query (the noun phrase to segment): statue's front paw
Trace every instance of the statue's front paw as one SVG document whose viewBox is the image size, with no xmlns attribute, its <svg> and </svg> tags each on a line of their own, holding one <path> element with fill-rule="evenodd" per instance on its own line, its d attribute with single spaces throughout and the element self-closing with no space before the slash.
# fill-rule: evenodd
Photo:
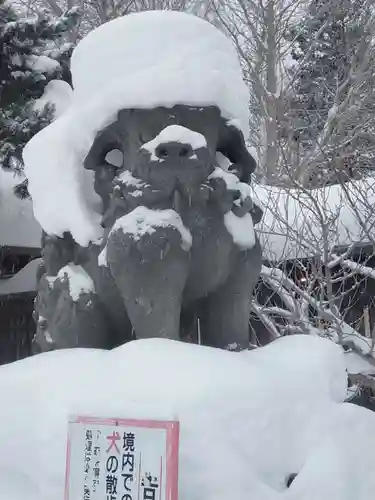
<svg viewBox="0 0 375 500">
<path fill-rule="evenodd" d="M 231 210 L 233 204 L 234 196 L 234 192 L 228 189 L 227 185 L 224 179 L 217 177 L 209 179 L 208 185 L 210 188 L 210 201 L 216 205 L 220 212 L 224 214 Z"/>
<path fill-rule="evenodd" d="M 173 209 L 159 210 L 152 210 L 144 206 L 140 206 L 120 219 L 118 219 L 109 233 L 106 248 L 107 259 L 110 267 L 116 268 L 123 265 L 130 260 L 142 263 L 147 263 L 155 262 L 164 258 L 172 248 L 177 252 L 179 248 L 186 252 L 190 249 L 192 242 L 192 238 L 190 232 L 184 225 L 179 215 Z"/>
<path fill-rule="evenodd" d="M 254 204 L 251 197 L 247 197 L 244 199 L 241 198 L 240 192 L 236 192 L 238 193 L 235 200 L 234 199 L 232 210 L 235 215 L 239 217 L 243 217 L 245 214 L 250 213 L 253 209 Z"/>
</svg>

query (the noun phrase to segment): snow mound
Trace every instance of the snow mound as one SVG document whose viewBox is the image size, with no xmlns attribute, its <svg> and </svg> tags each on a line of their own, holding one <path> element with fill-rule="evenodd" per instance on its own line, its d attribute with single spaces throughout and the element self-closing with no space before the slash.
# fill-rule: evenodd
<svg viewBox="0 0 375 500">
<path fill-rule="evenodd" d="M 69 128 L 69 109 L 62 116 L 43 129 L 31 139 L 22 152 L 25 165 L 25 173 L 28 179 L 28 189 L 33 201 L 33 209 L 35 217 L 47 234 L 62 237 L 65 231 L 69 231 L 80 246 L 86 246 L 91 242 L 98 242 L 104 233 L 101 226 L 100 201 L 94 190 L 92 178 L 92 173 L 83 169 L 82 162 L 84 154 L 81 161 L 77 159 L 74 150 L 70 149 L 70 142 L 68 136 L 60 135 L 62 122 Z M 92 143 L 88 138 L 86 144 L 88 150 Z"/>
<path fill-rule="evenodd" d="M 101 26 L 90 33 L 80 42 L 74 51 L 71 63 L 74 90 L 68 109 L 51 124 L 34 136 L 24 149 L 25 172 L 29 180 L 29 190 L 34 202 L 34 214 L 41 225 L 48 234 L 62 236 L 64 231 L 69 231 L 80 245 L 87 246 L 91 240 L 95 242 L 102 237 L 99 214 L 94 210 L 98 203 L 93 187 L 82 168 L 83 162 L 98 132 L 116 120 L 118 110 L 128 108 L 150 108 L 180 104 L 198 106 L 217 105 L 225 118 L 236 124 L 248 136 L 248 89 L 243 80 L 239 60 L 235 49 L 230 40 L 211 24 L 195 16 L 173 11 L 149 11 L 120 17 Z M 82 186 L 85 181 L 85 194 Z"/>
<path fill-rule="evenodd" d="M 240 200 L 244 201 L 247 198 L 253 196 L 253 191 L 250 185 L 239 181 L 238 177 L 235 174 L 228 172 L 226 166 L 221 157 L 226 158 L 222 155 L 218 157 L 221 164 L 218 169 L 217 166 L 211 174 L 210 173 L 209 179 L 216 178 L 220 178 L 224 181 L 226 185 L 228 190 L 233 191 L 238 191 L 240 196 Z"/>
<path fill-rule="evenodd" d="M 157 147 L 165 142 L 174 142 L 191 145 L 193 150 L 203 148 L 207 146 L 207 142 L 203 135 L 182 126 L 176 125 L 170 125 L 164 129 L 152 140 L 142 145 L 141 149 L 147 150 L 151 155 L 151 159 L 155 161 L 160 161 L 160 159 L 156 156 L 155 151 Z"/>
<path fill-rule="evenodd" d="M 127 186 L 137 187 L 138 188 L 145 187 L 146 184 L 141 180 L 133 176 L 129 170 L 124 170 L 117 178 L 121 183 Z"/>
<path fill-rule="evenodd" d="M 280 339 L 259 350 L 236 353 L 160 339 L 134 341 L 110 352 L 78 349 L 46 353 L 0 368 L 0 392 L 2 396 L 0 411 L 0 500 L 63 500 L 67 421 L 71 414 L 85 414 L 103 417 L 179 419 L 181 424 L 179 489 L 181 500 L 225 500 L 229 498 L 267 500 L 372 500 L 375 484 L 373 469 L 375 457 L 375 416 L 370 411 L 342 402 L 346 392 L 346 377 L 342 351 L 330 341 L 310 336 L 293 336 Z M 298 474 L 290 488 L 286 488 L 286 480 L 292 472 Z"/>
<path fill-rule="evenodd" d="M 33 106 L 35 110 L 39 111 L 43 110 L 46 105 L 50 104 L 54 106 L 54 117 L 56 118 L 62 115 L 66 111 L 70 104 L 72 98 L 73 90 L 67 82 L 60 80 L 51 80 L 46 86 L 43 94 L 40 98 L 35 101 Z"/>
<path fill-rule="evenodd" d="M 91 278 L 81 266 L 70 263 L 62 268 L 59 272 L 57 277 L 62 280 L 66 279 L 68 280 L 69 288 L 70 295 L 73 301 L 78 301 L 81 294 L 95 293 L 95 290 L 93 281 Z"/>
<path fill-rule="evenodd" d="M 127 234 L 132 235 L 133 239 L 137 241 L 146 234 L 150 234 L 154 233 L 156 227 L 173 227 L 179 231 L 181 236 L 181 245 L 184 250 L 189 250 L 192 243 L 192 237 L 190 232 L 184 225 L 179 215 L 173 209 L 157 210 L 153 210 L 143 206 L 139 206 L 128 214 L 118 219 L 117 219 L 110 232 L 108 238 L 109 239 L 112 234 L 120 230 Z"/>
<path fill-rule="evenodd" d="M 26 62 L 26 66 L 32 70 L 38 72 L 51 74 L 59 70 L 60 66 L 59 62 L 51 58 L 44 55 L 29 55 Z"/>
<path fill-rule="evenodd" d="M 365 375 L 370 374 L 375 375 L 375 366 L 371 363 L 365 358 L 352 351 L 345 352 L 346 367 L 348 374 L 361 374 Z"/>
<path fill-rule="evenodd" d="M 253 247 L 255 244 L 255 239 L 254 226 L 251 214 L 247 213 L 240 217 L 231 211 L 229 211 L 224 216 L 224 223 L 226 228 L 231 235 L 235 244 L 244 250 Z M 217 154 L 217 159 L 219 166 L 210 174 L 209 179 L 221 178 L 225 182 L 226 186 L 229 191 L 234 191 L 239 193 L 239 199 L 234 201 L 234 203 L 246 200 L 247 198 L 252 197 L 252 188 L 247 184 L 240 182 L 237 176 L 227 171 L 229 166 L 229 161 L 223 154 Z"/>
<path fill-rule="evenodd" d="M 251 248 L 255 245 L 255 238 L 254 227 L 252 218 L 251 214 L 248 213 L 241 217 L 238 216 L 231 211 L 228 211 L 224 216 L 224 224 L 227 230 L 231 235 L 233 239 L 234 244 L 236 244 L 239 248 L 243 250 Z"/>
</svg>

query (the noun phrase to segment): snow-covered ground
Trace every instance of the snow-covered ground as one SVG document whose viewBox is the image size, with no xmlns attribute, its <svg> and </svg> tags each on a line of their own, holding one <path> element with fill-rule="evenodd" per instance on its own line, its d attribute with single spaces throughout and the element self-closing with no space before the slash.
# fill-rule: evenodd
<svg viewBox="0 0 375 500">
<path fill-rule="evenodd" d="M 66 440 L 68 416 L 76 414 L 123 418 L 179 419 L 181 424 L 179 495 L 180 500 L 247 500 L 251 499 L 262 500 L 373 500 L 375 489 L 375 415 L 370 411 L 343 402 L 346 394 L 346 377 L 343 355 L 339 347 L 327 340 L 310 336 L 293 336 L 277 340 L 269 346 L 253 351 L 236 353 L 160 339 L 134 341 L 110 352 L 90 350 L 61 351 L 44 354 L 11 364 L 0 368 L 0 500 L 63 500 Z M 287 477 L 294 472 L 298 474 L 290 488 L 286 488 Z"/>
</svg>

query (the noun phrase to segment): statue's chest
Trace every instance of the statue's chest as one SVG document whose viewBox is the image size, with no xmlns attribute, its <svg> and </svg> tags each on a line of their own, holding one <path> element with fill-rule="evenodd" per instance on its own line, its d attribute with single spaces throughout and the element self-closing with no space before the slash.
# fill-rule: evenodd
<svg viewBox="0 0 375 500">
<path fill-rule="evenodd" d="M 184 218 L 184 222 L 190 231 L 192 236 L 192 247 L 190 251 L 190 267 L 189 278 L 187 284 L 186 295 L 190 298 L 194 299 L 198 297 L 203 296 L 208 292 L 217 288 L 228 279 L 234 264 L 235 257 L 238 252 L 237 248 L 233 244 L 233 239 L 225 227 L 223 215 L 196 210 L 191 210 Z"/>
</svg>

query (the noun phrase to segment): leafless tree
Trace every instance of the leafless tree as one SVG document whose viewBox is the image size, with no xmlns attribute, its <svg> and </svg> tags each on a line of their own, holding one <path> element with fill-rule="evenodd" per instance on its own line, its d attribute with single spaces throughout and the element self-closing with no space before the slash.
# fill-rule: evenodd
<svg viewBox="0 0 375 500">
<path fill-rule="evenodd" d="M 317 335 L 329 338 L 355 354 L 367 367 L 360 379 L 360 386 L 375 387 L 371 373 L 375 374 L 375 199 L 375 178 L 369 176 L 364 179 L 327 186 L 312 190 L 300 185 L 294 188 L 254 185 L 254 192 L 264 209 L 264 218 L 258 230 L 263 246 L 265 262 L 262 268 L 260 285 L 252 307 L 253 344 L 261 345 L 280 336 L 298 333 Z"/>
<path fill-rule="evenodd" d="M 350 59 L 344 79 L 339 73 L 341 69 L 337 70 L 337 85 L 333 92 L 331 109 L 316 110 L 325 124 L 309 151 L 302 151 L 295 134 L 296 124 L 290 121 L 289 111 L 290 101 L 295 96 L 299 65 L 291 63 L 290 54 L 295 45 L 295 40 L 286 41 L 291 27 L 295 27 L 306 11 L 307 4 L 306 0 L 212 0 L 211 7 L 215 12 L 217 24 L 230 35 L 237 48 L 242 64 L 244 75 L 250 90 L 251 132 L 250 145 L 256 148 L 259 167 L 258 178 L 268 184 L 290 184 L 291 179 L 306 185 L 327 174 L 322 165 L 328 165 L 329 169 L 342 176 L 355 165 L 358 173 L 360 166 L 371 166 L 374 159 L 375 147 L 372 140 L 375 116 L 375 101 L 372 90 L 374 86 L 374 11 L 371 0 L 363 1 L 361 7 L 363 36 L 354 49 L 347 40 Z M 327 20 L 316 33 L 309 50 L 298 64 L 303 65 L 311 57 L 327 26 Z"/>
<path fill-rule="evenodd" d="M 214 5 L 217 19 L 224 31 L 230 35 L 238 51 L 241 61 L 245 78 L 250 90 L 251 132 L 250 145 L 256 148 L 259 165 L 260 177 L 268 182 L 272 181 L 278 169 L 281 156 L 279 151 L 278 134 L 283 91 L 286 61 L 290 49 L 286 43 L 284 35 L 290 24 L 294 22 L 303 8 L 303 0 L 218 0 Z"/>
<path fill-rule="evenodd" d="M 334 172 L 348 177 L 348 166 L 355 170 L 367 165 L 371 167 L 375 157 L 375 143 L 374 139 L 375 123 L 375 102 L 372 90 L 375 83 L 374 75 L 375 63 L 375 56 L 373 40 L 375 32 L 375 18 L 372 14 L 367 20 L 365 29 L 371 36 L 363 37 L 350 62 L 350 68 L 345 79 L 337 83 L 332 106 L 326 114 L 325 124 L 321 133 L 317 136 L 312 148 L 302 159 L 298 168 L 300 181 L 306 185 L 320 167 L 328 161 L 330 169 Z"/>
</svg>

